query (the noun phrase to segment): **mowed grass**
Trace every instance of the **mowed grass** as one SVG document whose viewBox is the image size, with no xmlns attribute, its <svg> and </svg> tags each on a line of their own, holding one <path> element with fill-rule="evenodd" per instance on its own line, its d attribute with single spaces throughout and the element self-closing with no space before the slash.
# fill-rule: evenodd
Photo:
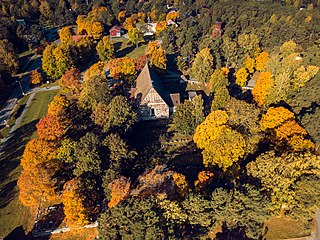
<svg viewBox="0 0 320 240">
<path fill-rule="evenodd" d="M 21 122 L 19 127 L 23 126 L 33 121 L 38 120 L 46 114 L 48 105 L 53 99 L 56 94 L 57 94 L 58 90 L 53 90 L 55 91 L 48 91 L 40 92 L 36 93 L 27 109 L 25 114 Z"/>
<path fill-rule="evenodd" d="M 265 237 L 266 240 L 275 240 L 284 239 L 297 238 L 301 237 L 308 236 L 304 231 L 298 224 L 298 222 L 288 217 L 273 217 L 266 222 L 266 225 L 267 233 Z"/>
<path fill-rule="evenodd" d="M 25 237 L 24 233 L 31 231 L 35 218 L 35 212 L 30 210 L 28 207 L 24 207 L 20 202 L 18 198 L 19 189 L 17 186 L 17 180 L 21 172 L 22 168 L 20 165 L 20 160 L 26 144 L 35 134 L 36 128 L 35 126 L 39 119 L 45 115 L 47 111 L 47 107 L 50 101 L 51 102 L 57 91 L 49 91 L 45 92 L 40 92 L 35 95 L 33 100 L 26 110 L 22 121 L 19 127 L 13 134 L 0 157 L 0 166 L 1 170 L 0 175 L 0 238 L 10 235 L 9 239 L 24 239 Z"/>
<path fill-rule="evenodd" d="M 121 37 L 123 38 L 111 38 L 111 40 L 113 43 L 115 48 L 116 54 L 115 54 L 117 58 L 124 57 L 134 58 L 135 59 L 142 55 L 144 55 L 147 49 L 148 44 L 145 42 L 140 42 L 138 47 L 135 45 L 130 44 L 128 39 Z"/>
</svg>

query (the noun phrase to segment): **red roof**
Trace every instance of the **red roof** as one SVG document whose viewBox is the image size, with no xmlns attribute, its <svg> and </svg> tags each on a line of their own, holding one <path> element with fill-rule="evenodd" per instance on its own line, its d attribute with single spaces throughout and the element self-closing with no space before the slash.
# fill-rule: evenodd
<svg viewBox="0 0 320 240">
<path fill-rule="evenodd" d="M 109 31 L 109 32 L 114 31 L 120 31 L 124 28 L 121 26 L 116 25 L 112 27 Z"/>
</svg>

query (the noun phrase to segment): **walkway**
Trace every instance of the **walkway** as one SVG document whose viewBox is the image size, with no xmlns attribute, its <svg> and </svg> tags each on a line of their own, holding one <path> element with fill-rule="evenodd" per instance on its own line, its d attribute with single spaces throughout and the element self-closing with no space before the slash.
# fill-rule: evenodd
<svg viewBox="0 0 320 240">
<path fill-rule="evenodd" d="M 14 124 L 13 124 L 7 137 L 1 140 L 2 144 L 0 147 L 0 156 L 3 154 L 2 149 L 5 147 L 8 142 L 8 140 L 15 134 L 13 134 L 15 130 L 19 127 L 21 122 L 23 119 L 24 115 L 30 104 L 32 100 L 36 93 L 40 92 L 49 91 L 58 90 L 61 88 L 58 86 L 54 86 L 49 88 L 45 87 L 41 88 L 36 88 L 32 90 L 28 93 L 29 95 L 30 93 L 29 98 L 25 106 L 23 111 L 18 119 L 17 118 Z"/>
</svg>

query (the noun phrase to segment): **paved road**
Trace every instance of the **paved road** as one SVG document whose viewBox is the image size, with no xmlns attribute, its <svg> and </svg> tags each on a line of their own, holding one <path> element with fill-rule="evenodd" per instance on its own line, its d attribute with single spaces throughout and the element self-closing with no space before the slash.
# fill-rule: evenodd
<svg viewBox="0 0 320 240">
<path fill-rule="evenodd" d="M 6 104 L 3 109 L 0 110 L 0 128 L 4 126 L 5 124 L 4 120 L 8 120 L 10 117 L 13 110 L 17 103 L 20 96 L 24 93 L 24 94 L 28 94 L 31 90 L 29 86 L 29 72 L 38 68 L 41 66 L 41 57 L 39 56 L 32 56 L 31 59 L 32 59 L 32 63 L 27 72 L 18 75 L 16 76 L 20 78 L 20 85 L 17 81 L 15 84 L 15 87 L 10 96 Z"/>
<path fill-rule="evenodd" d="M 29 106 L 32 100 L 36 93 L 46 91 L 51 91 L 60 89 L 60 87 L 58 86 L 52 86 L 54 87 L 46 88 L 47 87 L 39 88 L 34 88 L 33 90 L 29 91 L 29 95 L 30 94 L 27 102 L 25 106 L 23 111 L 18 119 L 17 118 L 15 122 L 12 126 L 9 133 L 6 138 L 2 139 L 1 142 L 3 143 L 0 147 L 0 158 L 2 154 L 2 149 L 5 148 L 6 144 L 8 143 L 8 140 L 15 134 L 13 134 L 15 130 L 19 127 L 22 120 L 25 114 L 25 113 Z"/>
</svg>

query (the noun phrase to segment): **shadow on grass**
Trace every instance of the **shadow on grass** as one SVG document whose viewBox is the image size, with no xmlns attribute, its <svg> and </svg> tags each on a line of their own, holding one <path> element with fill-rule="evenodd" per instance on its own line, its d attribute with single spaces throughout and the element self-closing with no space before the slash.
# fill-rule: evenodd
<svg viewBox="0 0 320 240">
<path fill-rule="evenodd" d="M 132 46 L 127 47 L 117 52 L 116 55 L 117 58 L 125 57 L 125 56 L 133 51 L 136 47 L 136 45 L 132 45 Z"/>
<path fill-rule="evenodd" d="M 1 187 L 0 192 L 0 207 L 1 209 L 7 206 L 15 197 L 18 192 L 15 188 L 16 184 L 17 184 L 17 180 L 14 180 L 8 183 L 3 187 Z"/>
<path fill-rule="evenodd" d="M 8 141 L 3 149 L 3 154 L 1 155 L 0 162 L 1 175 L 0 178 L 0 208 L 5 208 L 15 196 L 18 193 L 14 190 L 17 183 L 17 179 L 13 179 L 8 184 L 7 182 L 11 172 L 15 170 L 19 166 L 21 157 L 25 148 L 25 146 L 30 139 L 36 128 L 35 126 L 38 121 L 39 120 L 35 120 L 19 128 L 14 132 L 12 137 Z"/>
<path fill-rule="evenodd" d="M 18 226 L 20 227 L 15 228 L 11 233 L 4 238 L 4 240 L 23 240 L 28 239 L 22 226 Z"/>
</svg>

